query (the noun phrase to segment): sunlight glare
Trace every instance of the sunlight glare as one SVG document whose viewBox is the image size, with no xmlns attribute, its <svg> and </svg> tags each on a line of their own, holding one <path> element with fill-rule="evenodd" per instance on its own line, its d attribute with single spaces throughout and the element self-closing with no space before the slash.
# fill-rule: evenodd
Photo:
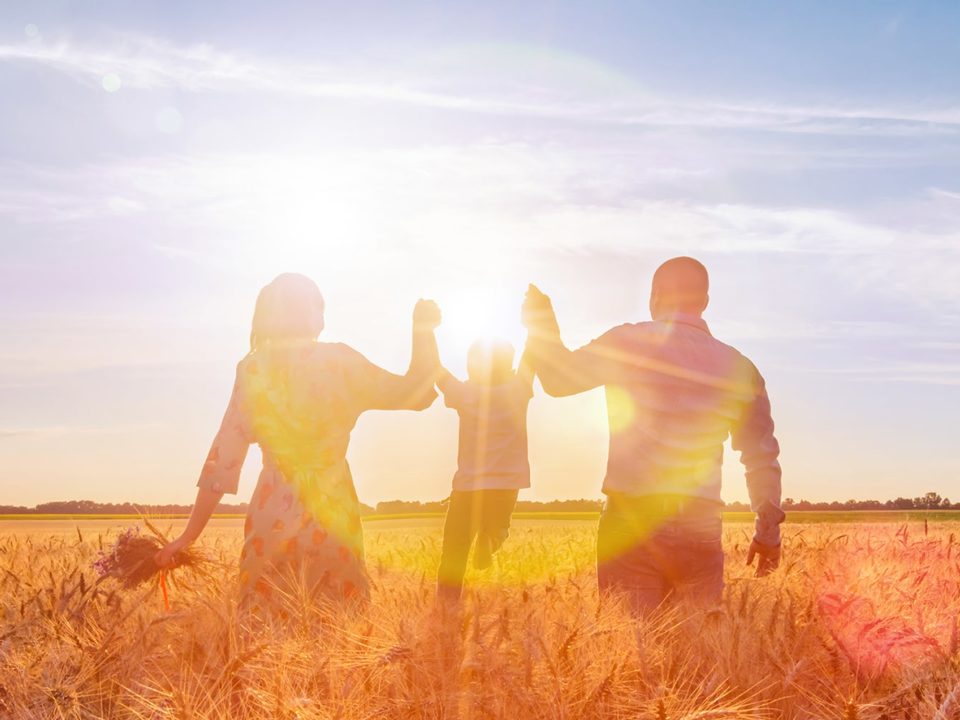
<svg viewBox="0 0 960 720">
<path fill-rule="evenodd" d="M 523 331 L 520 321 L 520 306 L 522 295 L 508 288 L 496 287 L 464 288 L 456 294 L 442 299 L 443 323 L 440 329 L 441 356 L 455 360 L 453 367 L 464 367 L 467 350 L 472 343 L 478 340 L 503 339 L 512 343 L 516 351 L 515 363 L 522 351 Z"/>
</svg>

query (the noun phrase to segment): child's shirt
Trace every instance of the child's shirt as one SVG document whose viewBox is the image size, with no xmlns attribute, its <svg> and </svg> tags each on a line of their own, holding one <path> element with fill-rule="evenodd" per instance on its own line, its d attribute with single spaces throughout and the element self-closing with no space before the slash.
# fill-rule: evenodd
<svg viewBox="0 0 960 720">
<path fill-rule="evenodd" d="M 481 384 L 469 380 L 464 382 L 447 375 L 439 384 L 447 406 L 458 411 L 460 425 L 459 432 L 458 469 L 453 480 L 453 490 L 460 491 L 495 489 L 520 489 L 530 487 L 526 421 L 528 404 L 532 396 L 532 379 L 521 373 L 500 384 Z"/>
</svg>

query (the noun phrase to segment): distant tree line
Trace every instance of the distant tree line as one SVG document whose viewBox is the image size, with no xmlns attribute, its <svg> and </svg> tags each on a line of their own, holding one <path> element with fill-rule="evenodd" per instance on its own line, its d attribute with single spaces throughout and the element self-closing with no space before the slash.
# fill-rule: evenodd
<svg viewBox="0 0 960 720">
<path fill-rule="evenodd" d="M 139 513 L 150 514 L 185 514 L 191 511 L 193 505 L 166 504 L 160 505 L 154 504 L 116 503 L 103 503 L 87 500 L 77 501 L 56 501 L 39 504 L 33 507 L 0 505 L 0 514 L 135 514 Z M 241 514 L 247 512 L 248 503 L 234 504 L 220 503 L 216 509 L 217 513 L 227 514 L 236 513 Z"/>
<path fill-rule="evenodd" d="M 602 501 L 589 499 L 572 499 L 570 500 L 558 500 L 543 502 L 523 500 L 519 500 L 516 505 L 516 510 L 522 512 L 572 512 L 599 511 L 602 506 Z M 394 500 L 378 502 L 374 514 L 441 513 L 446 511 L 446 500 L 425 502 Z"/>
<path fill-rule="evenodd" d="M 790 511 L 797 511 L 814 510 L 818 511 L 833 510 L 841 511 L 874 510 L 939 510 L 960 509 L 960 503 L 952 503 L 948 498 L 944 498 L 935 492 L 928 492 L 921 496 L 913 498 L 899 497 L 893 500 L 882 501 L 876 500 L 856 500 L 852 499 L 844 501 L 816 502 L 786 498 L 782 504 L 782 509 Z M 727 510 L 750 510 L 749 504 L 740 502 L 726 504 Z"/>
<path fill-rule="evenodd" d="M 0 514 L 61 514 L 72 515 L 95 514 L 189 514 L 192 505 L 166 504 L 102 503 L 86 500 L 42 503 L 33 507 L 0 505 Z M 857 500 L 818 502 L 788 498 L 783 501 L 783 509 L 788 511 L 825 510 L 849 511 L 862 510 L 937 510 L 960 509 L 960 502 L 954 503 L 934 492 L 928 492 L 919 497 L 911 498 L 898 497 L 894 500 Z M 446 501 L 414 501 L 393 500 L 380 502 L 374 507 L 361 503 L 361 514 L 376 515 L 426 513 L 443 513 L 446 509 Z M 542 502 L 527 500 L 519 500 L 515 509 L 522 512 L 571 512 L 600 511 L 603 501 L 594 499 L 572 499 Z M 248 503 L 220 503 L 215 512 L 219 514 L 246 514 Z M 726 503 L 726 509 L 732 511 L 750 511 L 749 505 L 741 502 Z"/>
<path fill-rule="evenodd" d="M 39 504 L 33 507 L 0 505 L 0 514 L 58 514 L 81 515 L 85 514 L 108 515 L 132 515 L 140 513 L 147 515 L 160 514 L 190 514 L 193 505 L 169 504 L 103 503 L 86 500 L 78 501 L 57 501 Z M 215 511 L 218 514 L 245 514 L 249 507 L 248 503 L 219 503 Z M 375 512 L 374 508 L 361 503 L 361 511 L 365 514 L 371 514 Z"/>
</svg>

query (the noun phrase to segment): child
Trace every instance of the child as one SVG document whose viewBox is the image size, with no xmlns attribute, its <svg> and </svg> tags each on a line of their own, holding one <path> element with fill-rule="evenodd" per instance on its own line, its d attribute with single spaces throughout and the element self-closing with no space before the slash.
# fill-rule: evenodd
<svg viewBox="0 0 960 720">
<path fill-rule="evenodd" d="M 441 559 L 438 571 L 438 596 L 447 600 L 459 600 L 468 554 L 475 538 L 474 566 L 480 569 L 490 567 L 492 556 L 507 538 L 511 515 L 516 503 L 519 489 L 530 487 L 526 424 L 527 407 L 532 396 L 533 373 L 528 364 L 526 350 L 517 371 L 513 370 L 514 349 L 508 342 L 500 341 L 486 343 L 477 341 L 468 351 L 468 380 L 462 383 L 442 368 L 437 383 L 448 407 L 457 410 L 460 420 L 458 463 L 445 521 Z"/>
</svg>

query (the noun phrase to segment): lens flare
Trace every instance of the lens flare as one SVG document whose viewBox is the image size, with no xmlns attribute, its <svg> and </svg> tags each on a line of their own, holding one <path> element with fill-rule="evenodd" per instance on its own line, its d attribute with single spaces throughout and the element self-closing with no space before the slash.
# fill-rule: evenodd
<svg viewBox="0 0 960 720">
<path fill-rule="evenodd" d="M 104 90 L 109 93 L 113 93 L 117 91 L 121 88 L 122 84 L 121 78 L 116 73 L 109 73 L 103 76 L 101 83 Z"/>
<path fill-rule="evenodd" d="M 455 354 L 461 360 L 465 360 L 466 351 L 472 343 L 478 340 L 504 339 L 514 345 L 518 355 L 522 351 L 523 331 L 520 324 L 519 309 L 522 294 L 505 288 L 490 287 L 466 290 L 453 296 L 440 300 L 444 318 L 440 329 L 442 349 Z"/>
<path fill-rule="evenodd" d="M 629 392 L 622 387 L 611 385 L 606 388 L 606 398 L 608 419 L 610 431 L 614 433 L 619 432 L 631 426 L 636 414 L 635 404 Z"/>
</svg>

